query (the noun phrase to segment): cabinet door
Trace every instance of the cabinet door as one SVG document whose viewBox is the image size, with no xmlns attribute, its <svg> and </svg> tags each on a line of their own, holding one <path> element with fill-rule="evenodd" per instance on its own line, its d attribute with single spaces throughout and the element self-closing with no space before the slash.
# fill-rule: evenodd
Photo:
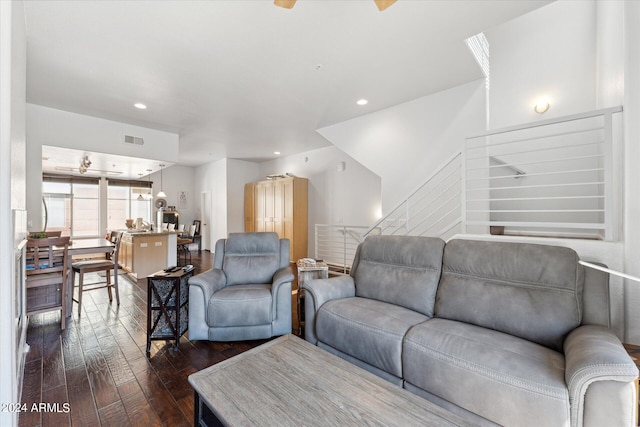
<svg viewBox="0 0 640 427">
<path fill-rule="evenodd" d="M 244 224 L 245 232 L 253 232 L 255 229 L 255 220 L 254 197 L 254 192 L 255 186 L 253 183 L 245 184 L 244 204 L 245 220 Z"/>
<path fill-rule="evenodd" d="M 285 216 L 284 194 L 285 190 L 285 182 L 290 180 L 278 180 L 273 183 L 273 202 L 274 206 L 273 217 L 273 230 L 278 234 L 279 238 L 285 238 L 284 220 Z"/>
<path fill-rule="evenodd" d="M 284 180 L 283 179 L 281 191 L 281 202 L 282 210 L 281 225 L 282 233 L 280 234 L 281 238 L 288 238 L 293 245 L 294 241 L 294 179 Z"/>
<path fill-rule="evenodd" d="M 264 184 L 265 215 L 265 220 L 264 231 L 272 232 L 275 231 L 275 227 L 276 203 L 275 195 L 276 193 L 276 186 L 274 182 L 269 181 Z"/>
<path fill-rule="evenodd" d="M 265 231 L 265 222 L 266 216 L 265 209 L 265 186 L 263 182 L 255 183 L 254 190 L 254 231 L 259 232 Z"/>
<path fill-rule="evenodd" d="M 286 238 L 290 240 L 291 248 L 291 259 L 296 260 L 307 256 L 307 242 L 308 227 L 307 198 L 308 180 L 303 178 L 284 178 L 282 179 L 256 182 L 245 186 L 245 230 L 258 232 L 267 231 L 276 232 L 280 238 Z M 248 211 L 252 206 L 253 212 Z"/>
</svg>

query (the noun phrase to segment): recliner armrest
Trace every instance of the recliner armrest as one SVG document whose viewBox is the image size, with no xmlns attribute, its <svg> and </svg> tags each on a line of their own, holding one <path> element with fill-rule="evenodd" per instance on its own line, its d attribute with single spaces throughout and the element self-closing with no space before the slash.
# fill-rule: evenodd
<svg viewBox="0 0 640 427">
<path fill-rule="evenodd" d="M 272 294 L 276 294 L 279 287 L 284 283 L 292 282 L 295 277 L 290 266 L 286 266 L 288 267 L 283 267 L 277 270 L 273 277 L 272 290 Z"/>
<path fill-rule="evenodd" d="M 584 415 L 584 400 L 589 386 L 595 382 L 600 381 L 633 382 L 638 376 L 638 369 L 618 339 L 611 330 L 602 326 L 586 325 L 577 328 L 568 335 L 564 342 L 565 364 L 565 379 L 569 392 L 572 413 L 571 417 L 573 425 L 582 425 L 582 419 Z M 612 395 L 612 399 L 617 399 L 620 405 L 628 405 L 631 399 L 625 400 Z M 618 413 L 625 413 L 621 409 Z"/>
<path fill-rule="evenodd" d="M 218 269 L 210 269 L 190 278 L 188 282 L 190 286 L 197 286 L 201 288 L 204 295 L 205 303 L 206 304 L 215 292 L 226 286 L 226 276 L 222 270 Z"/>
<path fill-rule="evenodd" d="M 292 282 L 295 277 L 290 266 L 286 266 L 277 270 L 273 277 L 273 282 L 271 287 L 272 299 L 272 317 L 274 321 L 279 317 L 285 316 L 287 328 L 285 332 L 279 332 L 282 333 L 291 333 L 291 292 Z M 278 295 L 281 289 L 286 293 L 286 296 L 280 296 Z"/>
</svg>

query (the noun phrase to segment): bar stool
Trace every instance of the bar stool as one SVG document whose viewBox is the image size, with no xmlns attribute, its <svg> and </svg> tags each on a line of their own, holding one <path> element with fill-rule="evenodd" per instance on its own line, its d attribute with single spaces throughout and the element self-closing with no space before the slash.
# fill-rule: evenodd
<svg viewBox="0 0 640 427">
<path fill-rule="evenodd" d="M 78 295 L 78 299 L 72 299 L 78 303 L 78 314 L 81 316 L 82 295 L 84 291 L 88 291 L 98 289 L 107 288 L 110 302 L 112 302 L 112 288 L 116 289 L 115 290 L 117 305 L 120 305 L 118 286 L 118 276 L 117 272 L 118 266 L 118 256 L 122 233 L 118 233 L 115 239 L 114 251 L 109 259 L 99 260 L 88 260 L 76 262 L 72 264 L 72 289 L 75 288 L 75 274 L 79 272 Z M 84 284 L 84 275 L 87 273 L 106 271 L 106 280 Z M 111 271 L 114 270 L 114 280 L 112 284 L 111 280 Z"/>
<path fill-rule="evenodd" d="M 194 242 L 193 237 L 196 229 L 196 225 L 191 225 L 190 228 L 188 237 L 178 237 L 177 241 L 178 259 L 178 265 L 184 265 L 191 264 L 191 255 L 190 250 L 188 246 Z M 188 256 L 188 262 L 186 261 Z"/>
</svg>

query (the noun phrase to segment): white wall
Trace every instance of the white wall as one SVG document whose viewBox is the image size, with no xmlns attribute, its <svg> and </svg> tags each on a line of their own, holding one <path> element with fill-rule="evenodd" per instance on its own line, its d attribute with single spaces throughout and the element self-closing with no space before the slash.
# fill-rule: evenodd
<svg viewBox="0 0 640 427">
<path fill-rule="evenodd" d="M 244 232 L 244 184 L 260 180 L 259 167 L 258 163 L 232 159 L 227 159 L 227 166 L 227 232 Z"/>
<path fill-rule="evenodd" d="M 596 99 L 596 109 L 618 106 L 624 104 L 624 64 L 625 60 L 624 25 L 625 4 L 622 0 L 596 1 L 596 84 L 597 88 Z"/>
<path fill-rule="evenodd" d="M 26 69 L 26 32 L 24 24 L 24 7 L 21 1 L 0 2 L 0 154 L 0 231 L 0 343 L 0 403 L 20 402 L 19 381 L 16 374 L 16 362 L 22 355 L 17 353 L 21 351 L 16 344 L 15 317 L 14 260 L 14 230 L 12 220 L 12 209 L 25 209 L 25 109 L 26 89 L 25 85 Z M 0 411 L 0 425 L 17 425 L 17 412 Z"/>
<path fill-rule="evenodd" d="M 174 206 L 179 213 L 179 224 L 185 224 L 186 231 L 196 217 L 200 202 L 200 195 L 196 194 L 194 185 L 195 171 L 193 167 L 175 165 L 164 168 L 162 172 L 162 181 L 160 172 L 151 173 L 151 180 L 153 184 L 152 192 L 154 202 L 157 198 L 157 193 L 160 191 L 162 182 L 163 191 L 167 194 L 166 200 L 168 206 Z M 187 198 L 186 208 L 180 207 L 178 198 L 181 191 L 186 192 Z M 155 222 L 157 210 L 154 205 L 152 209 L 152 221 Z"/>
<path fill-rule="evenodd" d="M 624 182 L 614 187 L 620 191 L 616 196 L 624 207 L 622 240 L 609 242 L 566 240 L 543 240 L 550 243 L 573 247 L 582 258 L 605 263 L 613 269 L 640 277 L 640 266 L 637 255 L 640 251 L 640 195 L 638 191 L 640 154 L 640 123 L 632 118 L 640 116 L 640 83 L 637 77 L 640 73 L 640 6 L 637 2 L 605 1 L 558 1 L 485 32 L 490 44 L 491 67 L 490 122 L 492 129 L 624 104 Z M 613 329 L 623 341 L 640 344 L 640 284 L 611 276 L 610 282 L 611 312 Z M 542 116 L 533 112 L 533 104 L 539 95 L 548 95 L 551 105 L 550 110 Z"/>
<path fill-rule="evenodd" d="M 378 176 L 335 146 L 331 146 L 268 161 L 260 164 L 260 177 L 256 180 L 264 180 L 268 174 L 283 174 L 288 173 L 309 179 L 308 210 L 309 214 L 308 229 L 308 254 L 313 256 L 315 248 L 315 224 L 336 224 L 356 226 L 370 226 L 380 217 L 381 203 L 381 182 Z M 344 170 L 337 170 L 342 161 L 344 164 Z"/>
<path fill-rule="evenodd" d="M 213 203 L 212 218 L 208 220 L 211 225 L 211 250 L 217 239 L 225 238 L 230 232 L 244 232 L 244 187 L 246 183 L 264 180 L 268 174 L 289 172 L 297 176 L 309 179 L 309 253 L 312 254 L 315 246 L 314 236 L 315 224 L 336 224 L 369 226 L 380 217 L 380 178 L 336 147 L 332 146 L 260 163 L 231 159 L 224 159 L 195 168 L 195 193 L 211 192 Z M 199 207 L 195 211 L 195 218 L 205 220 Z M 344 170 L 338 171 L 338 164 L 344 162 Z"/>
<path fill-rule="evenodd" d="M 624 220 L 624 268 L 627 273 L 640 278 L 640 166 L 640 119 L 640 72 L 640 2 L 628 1 L 624 3 L 624 52 L 626 61 L 624 71 L 625 78 L 624 87 L 625 129 L 624 133 L 625 145 L 625 157 Z M 626 341 L 640 346 L 640 283 L 626 280 L 624 293 L 626 324 Z"/>
<path fill-rule="evenodd" d="M 42 228 L 41 219 L 42 145 L 46 145 L 141 158 L 170 162 L 178 158 L 179 135 L 97 118 L 27 103 L 26 130 L 28 156 L 26 162 L 27 179 L 26 177 L 28 220 L 33 230 Z M 143 137 L 146 143 L 142 146 L 123 143 L 124 134 Z"/>
<path fill-rule="evenodd" d="M 196 197 L 198 201 L 198 206 L 196 210 L 197 219 L 202 219 L 202 250 L 213 250 L 216 240 L 227 237 L 227 197 L 226 182 L 227 160 L 223 159 L 218 161 L 203 165 L 196 168 L 194 183 Z M 211 197 L 211 218 L 205 218 L 201 209 L 200 202 L 203 193 L 208 193 Z"/>
<path fill-rule="evenodd" d="M 485 84 L 482 80 L 473 82 L 334 125 L 320 129 L 318 132 L 339 148 L 360 162 L 380 177 L 382 186 L 382 213 L 388 212 L 420 185 L 457 150 L 462 148 L 466 136 L 485 130 Z"/>
<path fill-rule="evenodd" d="M 596 60 L 596 20 L 595 1 L 572 0 L 554 2 L 485 32 L 490 46 L 490 95 L 489 120 L 490 128 L 494 129 L 593 110 L 596 106 L 595 66 Z M 533 110 L 536 100 L 543 96 L 548 97 L 551 107 L 545 114 L 538 114 Z"/>
</svg>

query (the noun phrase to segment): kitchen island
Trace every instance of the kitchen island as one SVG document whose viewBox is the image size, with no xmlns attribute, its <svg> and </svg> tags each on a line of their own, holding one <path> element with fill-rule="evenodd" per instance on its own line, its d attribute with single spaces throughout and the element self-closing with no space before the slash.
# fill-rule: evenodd
<svg viewBox="0 0 640 427">
<path fill-rule="evenodd" d="M 177 238 L 178 232 L 156 232 L 128 230 L 123 232 L 118 259 L 120 266 L 126 271 L 137 278 L 145 278 L 149 275 L 158 271 L 177 264 Z"/>
</svg>

